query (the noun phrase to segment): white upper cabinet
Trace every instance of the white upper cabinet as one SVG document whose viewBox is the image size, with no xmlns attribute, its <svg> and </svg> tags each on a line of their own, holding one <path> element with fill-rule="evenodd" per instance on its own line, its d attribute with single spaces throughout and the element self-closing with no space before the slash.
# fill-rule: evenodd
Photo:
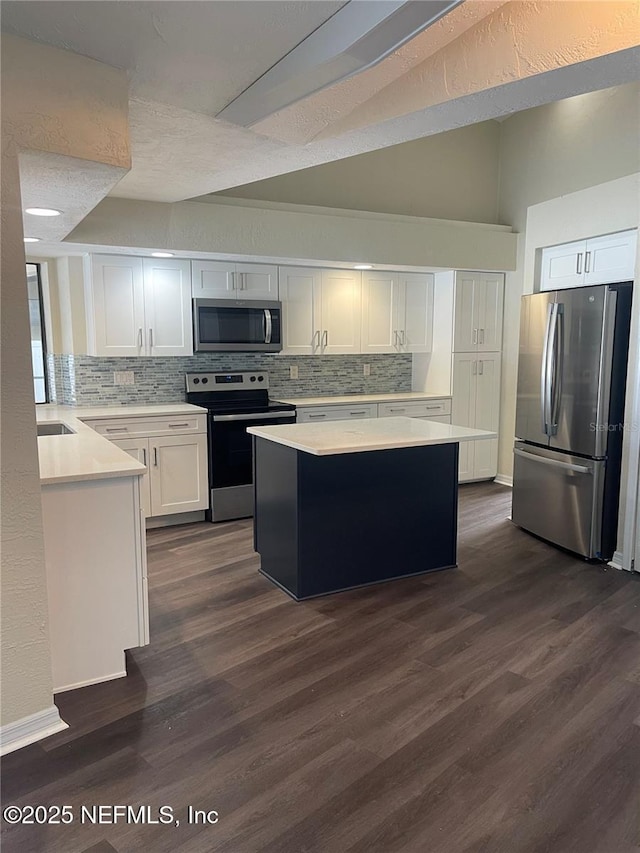
<svg viewBox="0 0 640 853">
<path fill-rule="evenodd" d="M 411 273 L 401 273 L 399 277 L 400 285 L 399 317 L 400 351 L 412 353 L 421 353 L 430 352 L 432 348 L 434 281 L 433 274 Z"/>
<path fill-rule="evenodd" d="M 143 260 L 144 299 L 145 303 L 145 323 L 147 331 L 147 354 L 157 356 L 181 356 L 193 354 L 191 307 L 191 273 L 189 260 L 152 258 Z"/>
<path fill-rule="evenodd" d="M 145 353 L 145 332 L 143 266 L 141 258 L 117 256 L 93 256 L 91 266 L 91 273 L 86 282 L 85 292 L 87 319 L 88 353 L 93 355 L 114 356 L 138 356 Z"/>
<path fill-rule="evenodd" d="M 502 343 L 503 302 L 504 298 L 504 275 L 500 273 L 469 272 L 457 272 L 455 283 L 454 336 L 454 352 L 497 351 L 501 349 Z"/>
<path fill-rule="evenodd" d="M 631 230 L 546 248 L 542 252 L 540 290 L 544 291 L 633 280 L 635 272 L 637 230 Z"/>
<path fill-rule="evenodd" d="M 362 279 L 362 331 L 361 352 L 383 353 L 398 352 L 414 353 L 431 351 L 432 341 L 433 294 L 433 278 L 432 274 L 383 272 L 364 272 Z"/>
<path fill-rule="evenodd" d="M 325 270 L 309 268 L 281 267 L 280 272 L 280 290 L 283 306 L 283 353 L 291 355 L 336 354 L 360 353 L 361 300 L 361 273 L 348 270 Z"/>
<path fill-rule="evenodd" d="M 194 298 L 222 298 L 266 300 L 278 301 L 278 269 L 276 265 L 248 264 L 213 261 L 192 261 L 192 291 Z"/>
<path fill-rule="evenodd" d="M 356 354 L 360 352 L 361 316 L 361 274 L 354 270 L 322 270 L 321 305 L 321 340 L 320 345 L 322 354 Z"/>
<path fill-rule="evenodd" d="M 279 283 L 282 302 L 283 353 L 291 355 L 313 355 L 320 351 L 320 339 L 321 333 L 320 306 L 321 273 L 320 269 L 285 267 L 281 267 L 279 272 L 280 278 Z"/>
<path fill-rule="evenodd" d="M 177 259 L 147 259 L 119 256 L 96 256 L 92 258 L 90 275 L 85 283 L 88 349 L 89 354 L 102 356 L 189 355 L 193 353 L 191 322 L 191 289 L 189 261 Z"/>
<path fill-rule="evenodd" d="M 391 353 L 398 352 L 400 343 L 398 330 L 399 322 L 399 311 L 400 285 L 398 273 L 367 271 L 362 274 L 362 314 L 361 347 L 363 353 Z"/>
</svg>

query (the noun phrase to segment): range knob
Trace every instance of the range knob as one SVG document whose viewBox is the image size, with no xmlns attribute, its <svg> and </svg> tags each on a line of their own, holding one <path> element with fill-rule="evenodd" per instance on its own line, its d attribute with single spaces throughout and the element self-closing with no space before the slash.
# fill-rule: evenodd
<svg viewBox="0 0 640 853">
<path fill-rule="evenodd" d="M 206 376 L 202 378 L 202 384 L 207 384 L 208 382 L 208 376 L 207 378 Z"/>
<path fill-rule="evenodd" d="M 258 379 L 259 382 L 263 382 L 264 380 L 264 376 L 259 374 Z"/>
<path fill-rule="evenodd" d="M 251 383 L 256 381 L 256 376 L 252 375 L 250 378 Z"/>
<path fill-rule="evenodd" d="M 200 383 L 200 379 L 196 377 L 196 378 L 193 379 L 193 384 L 196 385 Z"/>
</svg>

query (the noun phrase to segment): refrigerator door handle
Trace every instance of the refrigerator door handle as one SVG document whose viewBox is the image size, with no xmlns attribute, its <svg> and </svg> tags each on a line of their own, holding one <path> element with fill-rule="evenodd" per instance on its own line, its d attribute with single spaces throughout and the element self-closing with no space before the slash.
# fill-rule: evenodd
<svg viewBox="0 0 640 853">
<path fill-rule="evenodd" d="M 589 467 L 563 462 L 545 457 L 516 448 L 513 454 L 527 459 L 527 460 L 565 470 L 583 474 L 592 474 L 593 470 Z"/>
<path fill-rule="evenodd" d="M 563 303 L 554 303 L 553 308 L 553 323 L 551 331 L 550 356 L 551 367 L 549 375 L 549 405 L 550 419 L 549 424 L 550 430 L 549 435 L 557 435 L 561 399 L 562 395 L 562 371 L 564 340 L 564 326 L 563 322 L 564 308 Z"/>
<path fill-rule="evenodd" d="M 542 429 L 544 435 L 550 436 L 551 407 L 550 400 L 550 373 L 549 375 L 550 355 L 551 331 L 555 306 L 555 302 L 547 305 L 547 318 L 544 337 L 540 379 L 541 383 L 541 394 L 540 392 Z"/>
</svg>

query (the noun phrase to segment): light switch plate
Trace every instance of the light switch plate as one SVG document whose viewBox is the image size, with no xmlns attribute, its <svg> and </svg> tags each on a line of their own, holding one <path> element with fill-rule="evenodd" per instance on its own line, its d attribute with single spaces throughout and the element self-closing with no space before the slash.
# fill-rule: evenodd
<svg viewBox="0 0 640 853">
<path fill-rule="evenodd" d="M 299 378 L 298 367 L 297 365 L 291 365 L 290 368 L 290 379 L 297 379 Z"/>
<path fill-rule="evenodd" d="M 370 376 L 371 372 L 371 366 L 368 362 L 363 365 L 363 375 L 366 377 Z"/>
<path fill-rule="evenodd" d="M 114 379 L 114 385 L 133 385 L 135 384 L 133 371 L 115 371 L 113 375 Z"/>
</svg>

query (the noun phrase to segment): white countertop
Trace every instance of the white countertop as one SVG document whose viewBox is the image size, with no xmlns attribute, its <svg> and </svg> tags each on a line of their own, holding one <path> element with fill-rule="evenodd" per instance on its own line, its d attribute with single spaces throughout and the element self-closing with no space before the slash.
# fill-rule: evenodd
<svg viewBox="0 0 640 853">
<path fill-rule="evenodd" d="M 38 436 L 38 447 L 41 485 L 60 483 L 93 480 L 123 476 L 138 476 L 144 474 L 146 467 L 110 441 L 85 424 L 83 420 L 123 417 L 182 414 L 195 411 L 206 412 L 199 407 L 181 403 L 167 405 L 121 406 L 86 408 L 50 405 L 36 406 L 36 419 L 38 423 L 60 422 L 66 425 L 74 434 Z"/>
<path fill-rule="evenodd" d="M 301 423 L 263 427 L 249 427 L 247 433 L 314 455 L 329 455 L 443 444 L 496 438 L 498 433 L 406 417 L 395 417 L 316 423 Z"/>
<path fill-rule="evenodd" d="M 295 398 L 277 398 L 278 402 L 292 404 L 297 407 L 337 405 L 341 404 L 366 403 L 405 402 L 417 402 L 438 399 L 451 399 L 450 395 L 436 394 L 431 394 L 424 392 L 396 392 L 398 393 L 374 394 L 359 394 L 336 396 L 303 397 Z"/>
</svg>

